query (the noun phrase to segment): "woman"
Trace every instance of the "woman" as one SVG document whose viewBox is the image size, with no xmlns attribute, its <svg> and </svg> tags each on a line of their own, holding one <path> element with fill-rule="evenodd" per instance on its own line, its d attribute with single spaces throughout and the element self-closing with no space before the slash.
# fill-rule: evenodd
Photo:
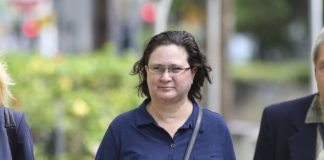
<svg viewBox="0 0 324 160">
<path fill-rule="evenodd" d="M 186 151 L 198 117 L 199 107 L 195 99 L 201 100 L 202 96 L 200 92 L 205 80 L 211 82 L 209 74 L 211 69 L 207 64 L 205 56 L 201 53 L 192 35 L 185 31 L 166 31 L 152 37 L 145 48 L 142 58 L 134 65 L 132 73 L 139 75 L 140 81 L 138 88 L 139 94 L 147 97 L 139 107 L 123 114 L 114 119 L 110 125 L 101 143 L 96 156 L 96 160 L 115 160 L 126 159 L 151 160 L 184 159 Z M 203 109 L 203 115 L 198 133 L 190 155 L 190 159 L 207 160 L 212 159 L 231 160 L 235 159 L 232 142 L 228 129 L 223 119 L 219 114 Z"/>
<path fill-rule="evenodd" d="M 23 113 L 18 112 L 4 107 L 6 107 L 6 102 L 7 98 L 12 96 L 9 90 L 9 86 L 13 84 L 7 72 L 4 64 L 0 62 L 0 160 L 33 160 L 34 158 L 33 147 L 33 143 L 32 139 L 31 132 L 26 119 Z M 13 125 L 9 126 L 5 123 L 11 124 Z"/>
</svg>

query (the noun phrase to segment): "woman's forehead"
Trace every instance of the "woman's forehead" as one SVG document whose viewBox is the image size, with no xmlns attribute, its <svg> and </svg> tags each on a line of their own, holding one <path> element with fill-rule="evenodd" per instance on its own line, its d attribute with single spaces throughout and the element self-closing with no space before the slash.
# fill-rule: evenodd
<svg viewBox="0 0 324 160">
<path fill-rule="evenodd" d="M 154 50 L 153 51 L 150 56 L 150 60 L 153 59 L 169 58 L 170 59 L 174 58 L 181 59 L 187 59 L 188 54 L 187 53 L 185 49 L 181 46 L 173 45 L 163 45 L 165 46 L 160 46 L 158 47 Z"/>
</svg>

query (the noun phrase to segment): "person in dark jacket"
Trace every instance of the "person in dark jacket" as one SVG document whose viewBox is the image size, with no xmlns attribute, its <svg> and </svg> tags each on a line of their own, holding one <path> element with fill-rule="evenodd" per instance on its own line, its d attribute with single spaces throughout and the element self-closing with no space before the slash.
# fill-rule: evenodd
<svg viewBox="0 0 324 160">
<path fill-rule="evenodd" d="M 257 141 L 254 157 L 254 160 L 324 160 L 324 154 L 323 144 L 324 136 L 324 129 L 323 125 L 324 119 L 324 29 L 322 29 L 313 45 L 312 50 L 314 69 L 318 93 L 299 98 L 294 100 L 278 103 L 265 108 L 263 112 L 259 134 Z"/>
<path fill-rule="evenodd" d="M 14 109 L 5 108 L 8 106 L 7 103 L 8 98 L 13 98 L 8 87 L 13 84 L 11 78 L 7 72 L 6 67 L 4 63 L 0 63 L 0 160 L 34 160 L 33 142 L 30 129 L 25 116 L 23 113 L 12 110 Z M 6 122 L 15 122 L 15 127 L 11 128 L 6 128 Z M 12 121 L 8 121 L 9 119 L 6 120 L 6 115 L 8 118 L 11 113 L 12 115 Z M 10 111 L 5 114 L 5 110 Z"/>
</svg>

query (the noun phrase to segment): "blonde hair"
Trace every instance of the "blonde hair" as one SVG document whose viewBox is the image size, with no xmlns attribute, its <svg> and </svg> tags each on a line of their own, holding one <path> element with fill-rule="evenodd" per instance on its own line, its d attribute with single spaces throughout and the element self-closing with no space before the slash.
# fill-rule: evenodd
<svg viewBox="0 0 324 160">
<path fill-rule="evenodd" d="M 9 86 L 14 85 L 14 84 L 10 76 L 7 71 L 7 65 L 5 63 L 1 62 L 0 63 L 0 105 L 5 106 L 7 106 L 9 97 L 10 98 L 14 98 L 11 93 L 9 89 Z"/>
</svg>

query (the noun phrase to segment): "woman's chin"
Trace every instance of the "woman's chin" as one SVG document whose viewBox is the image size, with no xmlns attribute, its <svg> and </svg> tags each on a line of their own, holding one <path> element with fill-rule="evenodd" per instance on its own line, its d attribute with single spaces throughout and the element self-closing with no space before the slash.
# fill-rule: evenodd
<svg viewBox="0 0 324 160">
<path fill-rule="evenodd" d="M 157 95 L 157 99 L 161 100 L 165 100 L 166 101 L 171 100 L 176 98 L 176 95 L 172 93 L 162 93 Z"/>
</svg>

